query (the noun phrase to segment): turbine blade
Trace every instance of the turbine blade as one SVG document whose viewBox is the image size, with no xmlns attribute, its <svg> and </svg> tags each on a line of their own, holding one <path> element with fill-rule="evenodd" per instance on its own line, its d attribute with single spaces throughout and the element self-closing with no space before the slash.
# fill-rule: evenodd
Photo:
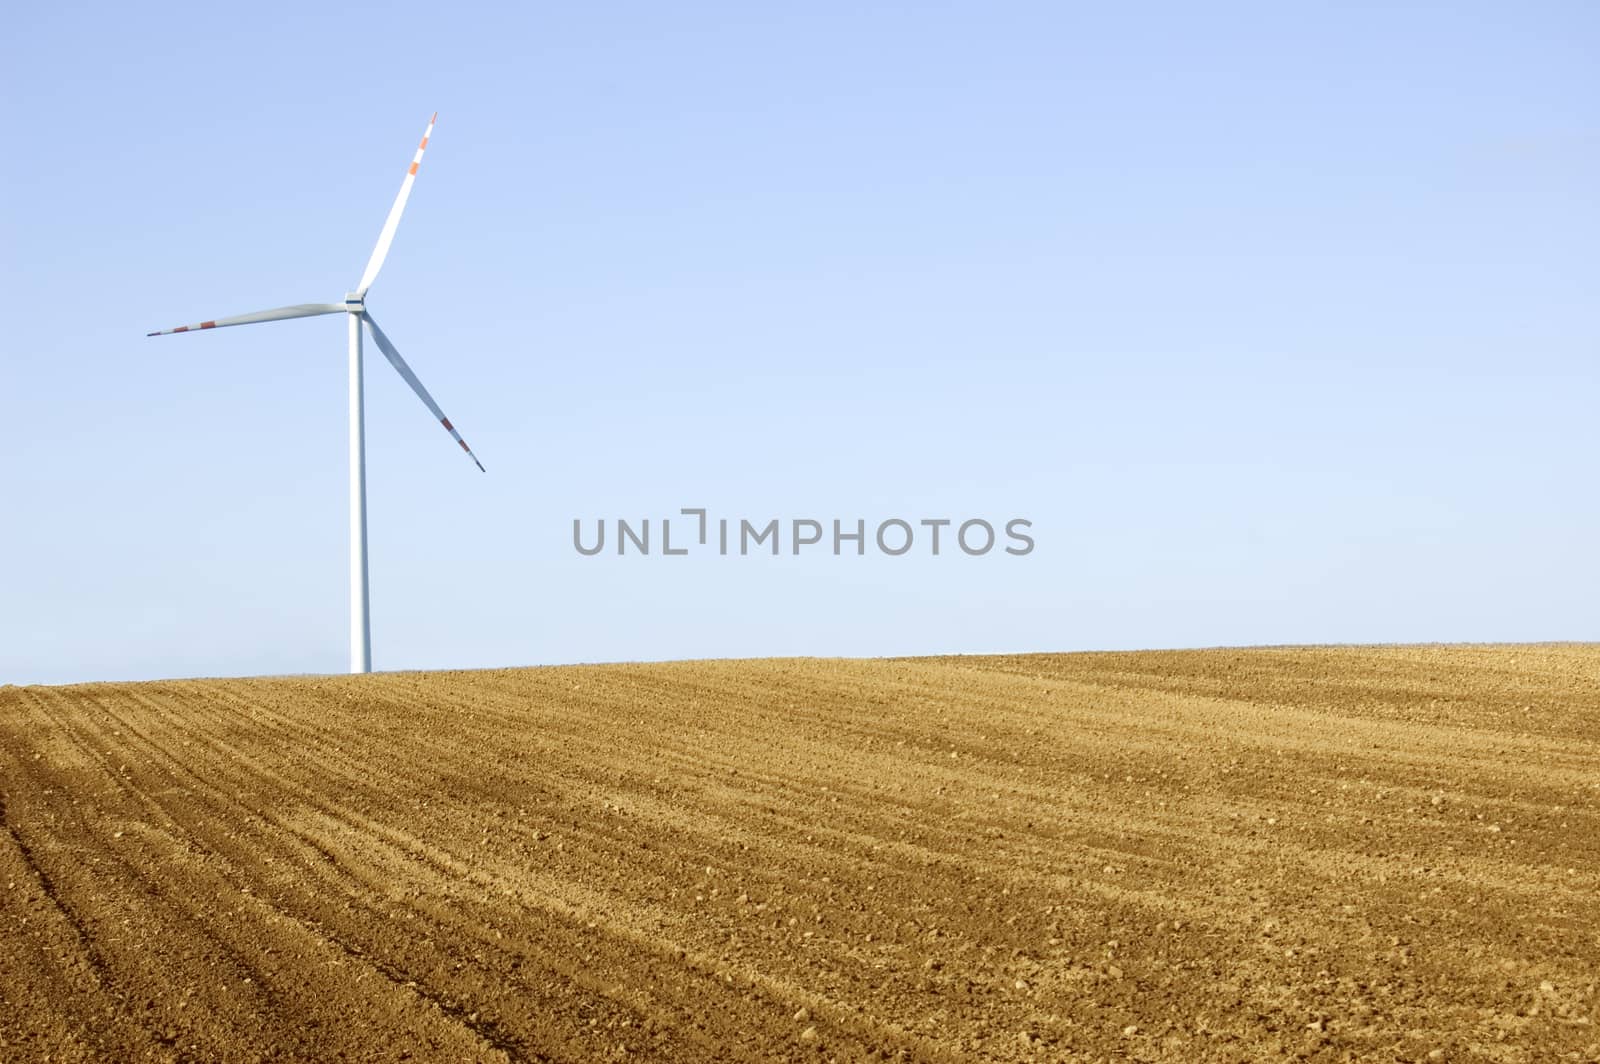
<svg viewBox="0 0 1600 1064">
<path fill-rule="evenodd" d="M 485 471 L 481 463 L 461 436 L 369 313 L 364 312 L 362 316 L 375 342 L 387 359 L 449 433 L 474 462 L 481 471 Z"/>
<path fill-rule="evenodd" d="M 357 294 L 363 297 L 377 277 L 392 244 L 402 214 L 412 189 L 419 166 L 432 133 L 437 117 L 436 111 L 426 129 L 419 146 L 404 178 L 400 190 L 381 230 L 379 238 L 357 287 Z"/>
<path fill-rule="evenodd" d="M 348 309 L 342 304 L 301 304 L 218 319 L 147 333 L 149 337 L 254 323 L 312 316 L 342 312 Z"/>
</svg>

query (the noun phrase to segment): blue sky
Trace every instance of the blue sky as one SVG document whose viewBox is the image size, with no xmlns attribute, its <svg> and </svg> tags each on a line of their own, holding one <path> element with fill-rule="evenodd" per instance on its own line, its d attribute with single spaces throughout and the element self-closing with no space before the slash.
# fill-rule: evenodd
<svg viewBox="0 0 1600 1064">
<path fill-rule="evenodd" d="M 858 655 L 1268 643 L 1600 639 L 1596 256 L 1600 241 L 1600 10 L 1589 4 L 692 4 L 660 4 L 27 8 L 12 15 L 0 52 L 9 137 L 0 213 L 0 307 L 9 323 L 0 368 L 11 428 L 0 462 L 0 683 L 342 670 L 347 654 L 344 324 L 336 316 L 149 340 L 148 330 L 287 303 L 338 300 L 356 281 L 429 113 L 441 115 L 403 225 L 368 305 L 489 468 L 480 475 L 369 346 L 367 387 L 374 665 L 382 669 L 785 654 Z M 571 548 L 572 519 L 665 517 L 688 505 L 737 519 L 1030 518 L 1038 546 L 1029 556 L 582 557 Z"/>
</svg>

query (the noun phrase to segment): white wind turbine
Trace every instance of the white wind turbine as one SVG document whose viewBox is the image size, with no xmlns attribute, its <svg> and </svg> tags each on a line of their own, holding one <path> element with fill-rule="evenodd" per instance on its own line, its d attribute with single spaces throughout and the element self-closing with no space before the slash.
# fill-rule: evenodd
<svg viewBox="0 0 1600 1064">
<path fill-rule="evenodd" d="M 387 256 L 437 117 L 435 112 L 423 136 L 356 290 L 346 295 L 342 304 L 302 304 L 206 321 L 147 334 L 153 336 L 344 312 L 348 321 L 349 378 L 351 663 L 351 673 L 367 673 L 371 667 L 365 484 L 363 378 L 361 325 L 364 321 L 379 349 L 441 424 L 482 471 L 482 465 L 367 310 L 363 301 Z"/>
</svg>

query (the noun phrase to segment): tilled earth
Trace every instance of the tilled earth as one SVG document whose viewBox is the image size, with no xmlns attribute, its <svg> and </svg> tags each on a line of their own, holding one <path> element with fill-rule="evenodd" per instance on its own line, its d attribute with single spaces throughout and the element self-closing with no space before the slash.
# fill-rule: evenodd
<svg viewBox="0 0 1600 1064">
<path fill-rule="evenodd" d="M 933 1061 L 1600 1060 L 1600 646 L 1300 648 L 891 660 L 764 660 L 0 689 L 0 1060 L 928 1060 Z"/>
</svg>

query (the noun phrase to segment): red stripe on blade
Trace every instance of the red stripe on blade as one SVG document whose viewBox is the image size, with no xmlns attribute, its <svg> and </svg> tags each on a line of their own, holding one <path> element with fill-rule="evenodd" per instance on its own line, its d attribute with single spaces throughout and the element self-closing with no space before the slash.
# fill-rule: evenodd
<svg viewBox="0 0 1600 1064">
<path fill-rule="evenodd" d="M 215 321 L 208 321 L 201 323 L 200 328 L 203 329 L 209 329 L 217 327 Z"/>
</svg>

